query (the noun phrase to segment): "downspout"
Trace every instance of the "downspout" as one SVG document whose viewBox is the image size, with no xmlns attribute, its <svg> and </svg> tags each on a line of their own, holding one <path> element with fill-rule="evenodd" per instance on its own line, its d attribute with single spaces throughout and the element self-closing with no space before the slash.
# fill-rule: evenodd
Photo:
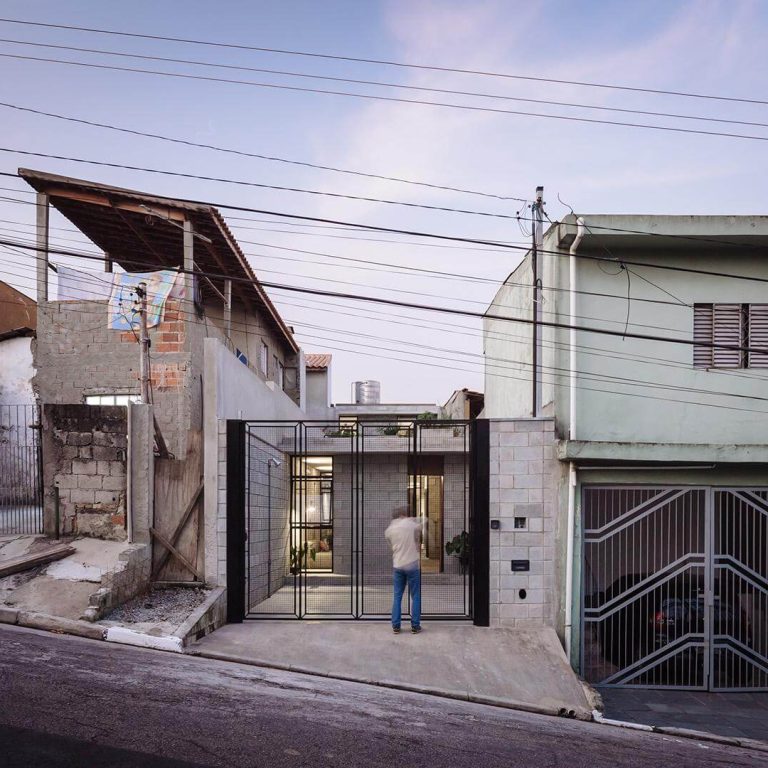
<svg viewBox="0 0 768 768">
<path fill-rule="evenodd" d="M 576 332 L 575 328 L 576 312 L 576 253 L 584 234 L 585 224 L 583 217 L 577 217 L 577 233 L 569 251 L 569 420 L 568 440 L 574 440 L 576 435 Z M 564 637 L 566 653 L 570 663 L 572 659 L 573 595 L 575 516 L 577 479 L 576 464 L 569 461 L 566 548 L 565 618 Z"/>
</svg>

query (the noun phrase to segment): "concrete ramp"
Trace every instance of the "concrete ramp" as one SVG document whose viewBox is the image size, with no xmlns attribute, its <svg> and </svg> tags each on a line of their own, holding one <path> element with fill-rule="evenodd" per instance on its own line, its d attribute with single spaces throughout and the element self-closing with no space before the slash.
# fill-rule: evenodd
<svg viewBox="0 0 768 768">
<path fill-rule="evenodd" d="M 425 624 L 422 634 L 412 635 L 405 626 L 401 635 L 394 635 L 387 623 L 287 621 L 252 621 L 225 626 L 189 647 L 191 654 L 331 677 L 534 711 L 591 719 L 591 709 L 582 684 L 568 664 L 556 634 L 550 629 L 531 630 L 491 629 L 440 623 Z"/>
</svg>

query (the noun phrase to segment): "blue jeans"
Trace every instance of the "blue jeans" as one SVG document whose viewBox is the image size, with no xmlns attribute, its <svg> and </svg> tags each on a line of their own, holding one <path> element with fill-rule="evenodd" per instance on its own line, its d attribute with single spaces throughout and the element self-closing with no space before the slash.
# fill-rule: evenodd
<svg viewBox="0 0 768 768">
<path fill-rule="evenodd" d="M 420 570 L 418 562 L 407 568 L 393 568 L 394 597 L 392 611 L 392 628 L 400 628 L 402 615 L 401 605 L 406 583 L 408 584 L 411 601 L 411 627 L 419 627 L 421 614 Z"/>
</svg>

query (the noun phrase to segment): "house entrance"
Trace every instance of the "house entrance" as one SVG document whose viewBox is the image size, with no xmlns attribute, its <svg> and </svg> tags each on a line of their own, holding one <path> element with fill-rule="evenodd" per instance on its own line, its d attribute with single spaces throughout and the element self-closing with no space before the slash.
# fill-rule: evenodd
<svg viewBox="0 0 768 768">
<path fill-rule="evenodd" d="M 604 686 L 699 689 L 724 691 L 768 690 L 768 489 L 761 488 L 585 486 L 582 498 L 582 517 L 584 526 L 582 671 L 589 682 Z"/>
<path fill-rule="evenodd" d="M 243 540 L 244 618 L 260 619 L 293 618 L 382 619 L 390 616 L 392 597 L 392 567 L 390 550 L 384 534 L 396 508 L 403 507 L 422 524 L 422 614 L 431 618 L 469 619 L 472 615 L 472 577 L 470 543 L 473 529 L 470 499 L 470 423 L 454 421 L 437 421 L 421 424 L 414 420 L 412 424 L 315 422 L 239 422 L 243 456 Z M 407 594 L 402 609 L 408 614 Z"/>
</svg>

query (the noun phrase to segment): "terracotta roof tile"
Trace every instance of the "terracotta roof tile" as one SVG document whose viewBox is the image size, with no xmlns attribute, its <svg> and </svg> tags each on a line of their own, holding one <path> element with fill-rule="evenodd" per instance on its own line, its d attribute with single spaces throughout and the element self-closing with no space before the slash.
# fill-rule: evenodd
<svg viewBox="0 0 768 768">
<path fill-rule="evenodd" d="M 327 369 L 332 361 L 332 354 L 321 354 L 312 353 L 305 355 L 306 368 L 310 370 L 320 370 Z"/>
</svg>

